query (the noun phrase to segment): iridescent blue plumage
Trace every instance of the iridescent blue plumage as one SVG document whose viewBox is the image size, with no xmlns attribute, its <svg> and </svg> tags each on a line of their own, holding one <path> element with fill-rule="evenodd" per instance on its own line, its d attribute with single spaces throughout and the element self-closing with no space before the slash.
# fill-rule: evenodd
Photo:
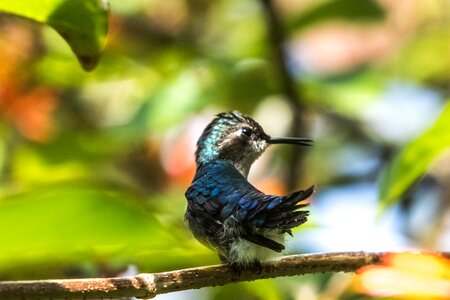
<svg viewBox="0 0 450 300">
<path fill-rule="evenodd" d="M 284 233 L 292 234 L 291 229 L 305 222 L 309 212 L 302 210 L 307 204 L 300 202 L 312 194 L 313 188 L 296 192 L 286 196 L 278 196 L 266 195 L 258 190 L 247 181 L 246 177 L 251 165 L 267 147 L 271 143 L 286 142 L 286 139 L 274 139 L 266 134 L 258 123 L 249 117 L 236 112 L 221 113 L 206 128 L 199 140 L 196 154 L 197 168 L 196 174 L 192 184 L 185 193 L 188 203 L 185 217 L 192 232 L 198 240 L 216 250 L 223 261 L 241 267 L 256 263 L 270 256 L 271 251 L 280 252 L 284 249 L 283 240 Z M 303 139 L 296 139 L 295 144 L 310 144 L 311 140 Z"/>
</svg>

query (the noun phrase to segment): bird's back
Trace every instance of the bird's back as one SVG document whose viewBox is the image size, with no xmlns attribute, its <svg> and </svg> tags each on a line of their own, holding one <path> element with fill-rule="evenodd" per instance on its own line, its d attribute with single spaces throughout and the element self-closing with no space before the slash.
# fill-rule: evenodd
<svg viewBox="0 0 450 300">
<path fill-rule="evenodd" d="M 222 260 L 228 262 L 236 264 L 247 264 L 261 259 L 260 254 L 274 252 L 280 252 L 284 249 L 283 240 L 284 233 L 291 233 L 291 229 L 305 222 L 308 212 L 301 209 L 307 205 L 300 202 L 310 196 L 313 192 L 313 188 L 303 191 L 299 191 L 283 197 L 279 196 L 266 195 L 253 187 L 241 173 L 229 162 L 225 160 L 217 160 L 210 163 L 200 165 L 192 184 L 185 193 L 188 201 L 188 205 L 185 217 L 194 236 L 203 243 L 217 250 Z"/>
</svg>

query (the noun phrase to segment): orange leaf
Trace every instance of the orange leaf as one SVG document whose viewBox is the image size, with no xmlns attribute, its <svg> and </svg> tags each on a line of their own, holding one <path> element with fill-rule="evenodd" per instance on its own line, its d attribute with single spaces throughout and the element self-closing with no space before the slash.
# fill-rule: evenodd
<svg viewBox="0 0 450 300">
<path fill-rule="evenodd" d="M 450 260 L 444 258 L 436 255 L 426 254 L 403 253 L 401 254 L 392 254 L 386 255 L 383 259 L 383 264 L 376 266 L 368 266 L 361 269 L 355 280 L 355 287 L 357 291 L 374 296 L 389 296 L 404 299 L 450 299 Z"/>
</svg>

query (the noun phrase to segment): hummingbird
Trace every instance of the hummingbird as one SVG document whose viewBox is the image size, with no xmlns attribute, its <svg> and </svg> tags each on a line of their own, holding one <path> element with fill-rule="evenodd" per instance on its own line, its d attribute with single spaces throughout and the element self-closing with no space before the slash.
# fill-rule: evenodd
<svg viewBox="0 0 450 300">
<path fill-rule="evenodd" d="M 248 182 L 247 177 L 251 166 L 271 144 L 291 144 L 310 147 L 314 141 L 308 138 L 272 137 L 265 133 L 262 127 L 252 118 L 237 111 L 219 113 L 206 127 L 198 140 L 195 154 L 196 166 L 195 177 L 186 192 L 187 204 L 185 219 L 195 238 L 203 244 L 217 252 L 221 261 L 238 270 L 255 266 L 260 266 L 261 262 L 269 259 L 284 250 L 284 237 L 286 233 L 292 236 L 292 229 L 306 222 L 309 212 L 303 209 L 308 205 L 304 200 L 314 192 L 314 187 L 294 192 L 284 196 L 266 195 Z"/>
</svg>

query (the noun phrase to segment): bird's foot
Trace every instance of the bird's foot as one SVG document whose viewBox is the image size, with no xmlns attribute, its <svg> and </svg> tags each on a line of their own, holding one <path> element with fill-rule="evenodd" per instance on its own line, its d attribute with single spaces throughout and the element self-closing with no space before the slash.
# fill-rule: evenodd
<svg viewBox="0 0 450 300">
<path fill-rule="evenodd" d="M 262 270 L 262 266 L 260 261 L 257 260 L 255 261 L 251 264 L 251 268 L 256 270 L 256 271 L 258 275 L 261 274 Z"/>
<path fill-rule="evenodd" d="M 228 265 L 231 270 L 239 277 L 240 277 L 242 269 L 243 269 L 243 266 L 239 264 L 235 263 L 229 263 Z"/>
<path fill-rule="evenodd" d="M 257 275 L 261 274 L 263 268 L 261 262 L 257 260 L 256 260 L 247 265 L 244 265 L 236 263 L 229 263 L 229 266 L 233 272 L 234 272 L 239 276 L 240 276 L 243 270 L 256 271 Z"/>
</svg>

